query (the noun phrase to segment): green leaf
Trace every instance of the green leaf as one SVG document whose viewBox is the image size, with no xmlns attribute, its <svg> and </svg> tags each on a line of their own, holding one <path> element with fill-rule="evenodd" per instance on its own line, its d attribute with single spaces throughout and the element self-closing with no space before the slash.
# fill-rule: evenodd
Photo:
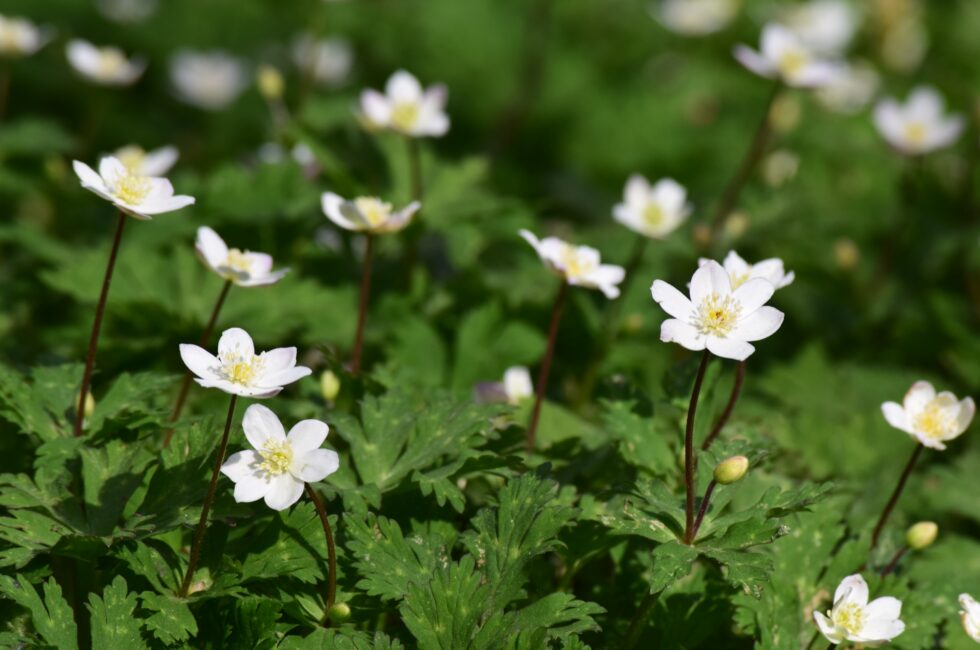
<svg viewBox="0 0 980 650">
<path fill-rule="evenodd" d="M 652 568 L 649 580 L 649 593 L 656 593 L 669 587 L 672 583 L 688 574 L 694 561 L 700 555 L 696 548 L 681 543 L 675 540 L 657 545 L 652 552 Z"/>
<path fill-rule="evenodd" d="M 197 634 L 198 628 L 194 617 L 186 603 L 173 597 L 160 595 L 150 592 L 142 592 L 140 596 L 142 610 L 155 613 L 144 619 L 143 624 L 162 642 L 169 645 L 186 640 Z"/>
<path fill-rule="evenodd" d="M 537 330 L 521 322 L 506 320 L 502 309 L 498 302 L 492 301 L 471 311 L 464 316 L 459 326 L 454 349 L 454 364 L 452 378 L 452 389 L 459 394 L 470 394 L 476 384 L 482 381 L 499 381 L 508 367 L 518 365 L 528 365 L 534 363 L 543 352 L 545 344 L 544 338 Z"/>
<path fill-rule="evenodd" d="M 346 629 L 328 629 L 319 628 L 307 637 L 291 636 L 286 637 L 278 647 L 281 650 L 404 650 L 402 643 L 396 639 L 391 638 L 381 632 L 376 632 L 372 635 L 368 633 Z"/>
<path fill-rule="evenodd" d="M 631 495 L 618 497 L 612 500 L 596 514 L 597 520 L 612 530 L 614 534 L 638 536 L 660 543 L 666 543 L 682 537 L 685 514 L 683 499 L 673 495 L 664 483 L 658 480 L 638 480 Z"/>
<path fill-rule="evenodd" d="M 128 592 L 126 581 L 120 576 L 116 576 L 112 583 L 105 588 L 101 598 L 95 594 L 90 594 L 87 606 L 91 614 L 91 635 L 93 648 L 127 648 L 138 649 L 147 647 L 141 635 L 139 620 L 133 616 L 137 605 L 136 594 Z"/>
<path fill-rule="evenodd" d="M 23 575 L 17 573 L 16 577 L 0 575 L 0 590 L 5 595 L 30 611 L 34 628 L 48 644 L 60 650 L 77 650 L 77 631 L 72 610 L 63 597 L 61 588 L 52 576 L 43 585 L 43 600 Z"/>
<path fill-rule="evenodd" d="M 630 464 L 653 476 L 665 477 L 675 470 L 675 455 L 668 442 L 668 433 L 675 434 L 664 430 L 663 422 L 650 418 L 644 418 L 633 412 L 635 402 L 620 402 L 604 401 L 602 418 L 605 429 L 617 442 L 622 457 Z"/>
</svg>

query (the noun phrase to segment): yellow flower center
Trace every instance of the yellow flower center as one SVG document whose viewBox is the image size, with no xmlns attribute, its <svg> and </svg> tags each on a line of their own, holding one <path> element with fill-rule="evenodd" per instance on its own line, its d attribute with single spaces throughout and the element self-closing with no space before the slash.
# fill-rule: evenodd
<svg viewBox="0 0 980 650">
<path fill-rule="evenodd" d="M 119 150 L 116 155 L 117 159 L 133 174 L 139 174 L 146 157 L 145 151 L 140 146 L 128 146 Z"/>
<path fill-rule="evenodd" d="M 925 142 L 928 132 L 926 125 L 921 122 L 914 121 L 904 125 L 903 134 L 907 142 L 914 145 L 921 145 Z"/>
<path fill-rule="evenodd" d="M 790 50 L 783 53 L 778 59 L 777 66 L 780 72 L 787 77 L 792 77 L 798 74 L 809 62 L 809 57 L 803 52 L 794 50 Z"/>
<path fill-rule="evenodd" d="M 110 78 L 115 77 L 126 68 L 127 62 L 124 56 L 119 50 L 113 49 L 104 49 L 99 52 L 99 56 L 97 70 L 99 76 L 105 78 Z"/>
<path fill-rule="evenodd" d="M 240 273 L 249 273 L 251 270 L 251 260 L 247 251 L 244 252 L 236 248 L 230 248 L 227 254 L 225 265 L 234 271 Z"/>
<path fill-rule="evenodd" d="M 138 174 L 132 171 L 127 169 L 127 173 L 118 179 L 113 190 L 114 195 L 122 201 L 130 205 L 137 205 L 141 203 L 149 193 L 151 188 L 151 183 L 149 178 Z"/>
<path fill-rule="evenodd" d="M 566 278 L 574 278 L 583 276 L 595 269 L 596 265 L 594 261 L 581 254 L 576 247 L 566 243 L 562 247 L 560 255 L 560 261 L 563 267 Z"/>
<path fill-rule="evenodd" d="M 733 291 L 750 279 L 751 275 L 751 268 L 743 273 L 730 273 L 730 280 Z"/>
<path fill-rule="evenodd" d="M 863 608 L 854 603 L 846 603 L 834 608 L 831 614 L 831 618 L 834 624 L 838 628 L 842 628 L 852 635 L 858 634 L 863 630 L 866 619 L 866 614 Z"/>
<path fill-rule="evenodd" d="M 0 52 L 16 54 L 21 51 L 20 33 L 15 24 L 0 24 Z"/>
<path fill-rule="evenodd" d="M 390 122 L 396 130 L 409 131 L 416 125 L 420 112 L 420 108 L 418 102 L 398 102 L 392 108 Z"/>
<path fill-rule="evenodd" d="M 952 421 L 943 405 L 939 403 L 939 400 L 934 398 L 926 406 L 913 420 L 913 428 L 930 438 L 935 439 L 942 439 L 952 428 Z"/>
<path fill-rule="evenodd" d="M 223 355 L 221 359 L 223 373 L 229 382 L 245 386 L 251 385 L 258 376 L 262 366 L 262 357 L 252 354 L 249 358 L 236 353 Z"/>
<path fill-rule="evenodd" d="M 392 210 L 392 204 L 383 202 L 376 198 L 361 197 L 354 200 L 354 203 L 358 211 L 372 228 L 378 227 L 390 219 Z"/>
<path fill-rule="evenodd" d="M 657 227 L 663 224 L 665 217 L 664 210 L 656 203 L 651 202 L 646 205 L 642 214 L 643 221 L 650 227 Z"/>
<path fill-rule="evenodd" d="M 741 304 L 729 295 L 721 297 L 715 292 L 703 299 L 696 312 L 693 325 L 702 334 L 724 338 L 734 329 L 741 311 Z"/>
<path fill-rule="evenodd" d="M 263 449 L 259 451 L 262 461 L 259 466 L 263 470 L 272 475 L 280 475 L 288 471 L 292 464 L 293 455 L 293 451 L 288 441 L 274 441 L 270 440 L 266 444 Z"/>
</svg>

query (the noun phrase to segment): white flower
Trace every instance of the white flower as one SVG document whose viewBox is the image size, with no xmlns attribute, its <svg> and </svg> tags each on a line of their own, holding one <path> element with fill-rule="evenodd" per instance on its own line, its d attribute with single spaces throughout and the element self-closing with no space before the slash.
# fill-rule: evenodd
<svg viewBox="0 0 980 650">
<path fill-rule="evenodd" d="M 111 155 L 120 161 L 132 173 L 143 176 L 159 177 L 163 176 L 173 167 L 179 156 L 178 150 L 172 146 L 166 146 L 148 152 L 138 145 L 128 145 L 119 149 Z"/>
<path fill-rule="evenodd" d="M 616 220 L 637 233 L 652 238 L 661 239 L 667 236 L 686 220 L 691 211 L 691 205 L 686 201 L 686 189 L 671 178 L 662 179 L 652 186 L 642 175 L 632 175 L 627 181 L 624 191 L 624 201 L 614 206 L 613 215 Z"/>
<path fill-rule="evenodd" d="M 216 357 L 197 345 L 180 344 L 180 355 L 185 364 L 196 376 L 195 381 L 203 387 L 215 387 L 227 393 L 245 397 L 268 398 L 278 394 L 284 386 L 311 374 L 311 369 L 296 365 L 296 347 L 278 348 L 256 355 L 253 342 L 248 333 L 239 328 L 231 328 L 223 332 L 218 344 L 218 356 Z"/>
<path fill-rule="evenodd" d="M 944 101 L 937 91 L 930 87 L 920 86 L 913 90 L 903 105 L 892 98 L 883 99 L 876 105 L 873 117 L 876 128 L 889 144 L 902 153 L 913 155 L 928 153 L 951 145 L 959 138 L 965 126 L 965 120 L 963 116 L 956 114 L 947 117 L 944 113 Z"/>
<path fill-rule="evenodd" d="M 756 350 L 749 342 L 764 339 L 778 330 L 785 318 L 782 312 L 765 304 L 775 292 L 775 286 L 769 281 L 759 277 L 746 280 L 733 290 L 730 276 L 718 262 L 709 260 L 699 267 L 692 277 L 690 284 L 690 300 L 668 283 L 656 279 L 651 288 L 652 298 L 672 317 L 661 325 L 661 341 L 675 342 L 690 350 L 708 350 L 717 356 L 737 360 L 744 360 Z"/>
<path fill-rule="evenodd" d="M 880 77 L 872 65 L 863 61 L 842 64 L 842 74 L 831 83 L 816 90 L 817 99 L 826 107 L 834 111 L 846 114 L 853 114 L 863 109 L 874 97 L 880 85 Z"/>
<path fill-rule="evenodd" d="M 118 159 L 109 155 L 100 160 L 98 174 L 87 165 L 79 161 L 73 161 L 73 168 L 83 187 L 106 199 L 125 212 L 139 219 L 148 220 L 153 215 L 174 211 L 195 203 L 193 196 L 175 195 L 171 182 L 165 178 L 141 175 L 130 170 Z"/>
<path fill-rule="evenodd" d="M 917 381 L 907 392 L 901 405 L 894 402 L 885 402 L 881 407 L 883 415 L 890 425 L 911 435 L 924 445 L 933 449 L 944 450 L 946 447 L 944 443 L 954 439 L 963 433 L 969 426 L 975 414 L 975 403 L 971 397 L 958 401 L 955 395 L 947 391 L 937 394 L 933 386 L 927 381 Z"/>
<path fill-rule="evenodd" d="M 901 614 L 901 601 L 893 597 L 880 597 L 869 603 L 868 586 L 860 574 L 854 574 L 843 579 L 835 592 L 833 608 L 825 615 L 817 611 L 813 612 L 814 618 L 821 632 L 833 644 L 839 644 L 845 641 L 867 644 L 879 644 L 890 641 L 904 632 L 905 625 L 899 618 Z"/>
<path fill-rule="evenodd" d="M 620 294 L 619 285 L 625 277 L 625 269 L 615 265 L 601 264 L 599 250 L 586 246 L 576 246 L 554 237 L 547 237 L 541 240 L 525 229 L 518 232 L 535 250 L 548 269 L 562 277 L 571 285 L 598 289 L 609 299 L 617 298 Z"/>
<path fill-rule="evenodd" d="M 964 593 L 959 595 L 959 601 L 962 608 L 960 615 L 962 624 L 967 635 L 973 640 L 980 643 L 980 604 L 972 597 L 968 594 Z"/>
<path fill-rule="evenodd" d="M 793 282 L 795 278 L 794 271 L 786 272 L 783 261 L 778 258 L 771 258 L 763 260 L 754 264 L 749 264 L 732 249 L 723 260 L 723 268 L 728 273 L 733 290 L 737 289 L 749 279 L 760 278 L 767 280 L 778 290 L 787 286 Z M 704 258 L 699 258 L 699 267 L 703 266 L 711 260 Z"/>
<path fill-rule="evenodd" d="M 120 49 L 113 47 L 97 47 L 91 43 L 80 39 L 73 39 L 66 45 L 66 53 L 70 64 L 82 75 L 89 80 L 101 85 L 116 86 L 124 86 L 131 85 L 141 76 L 146 66 L 145 61 L 138 58 L 128 59 Z"/>
<path fill-rule="evenodd" d="M 526 367 L 520 366 L 515 366 L 506 369 L 503 379 L 503 389 L 509 404 L 516 405 L 525 399 L 533 396 L 533 385 L 529 371 Z"/>
<path fill-rule="evenodd" d="M 339 456 L 335 451 L 320 448 L 329 433 L 328 424 L 317 420 L 304 420 L 299 422 L 286 434 L 278 416 L 262 404 L 253 404 L 246 410 L 242 424 L 247 440 L 254 449 L 232 453 L 221 467 L 221 471 L 235 483 L 234 498 L 239 503 L 253 502 L 264 498 L 266 505 L 274 510 L 281 511 L 291 506 L 301 497 L 305 484 L 320 481 L 339 469 Z"/>
<path fill-rule="evenodd" d="M 97 0 L 96 5 L 102 15 L 111 20 L 121 23 L 140 23 L 151 17 L 156 11 L 158 7 L 158 0 Z"/>
<path fill-rule="evenodd" d="M 249 76 L 240 60 L 222 51 L 214 51 L 202 52 L 185 50 L 173 55 L 170 65 L 170 77 L 179 98 L 184 102 L 202 109 L 214 111 L 222 110 L 236 100 L 241 93 L 249 84 Z"/>
<path fill-rule="evenodd" d="M 353 61 L 353 53 L 349 42 L 340 38 L 329 38 L 317 40 L 310 34 L 306 33 L 298 37 L 294 43 L 292 51 L 294 62 L 302 71 L 318 83 L 329 86 L 336 85 L 344 81 L 350 72 Z"/>
<path fill-rule="evenodd" d="M 738 10 L 738 2 L 734 0 L 662 0 L 652 6 L 652 12 L 655 18 L 669 30 L 685 36 L 702 36 L 717 32 L 729 25 Z"/>
<path fill-rule="evenodd" d="M 419 81 L 408 72 L 401 70 L 394 73 L 387 82 L 384 94 L 371 89 L 363 90 L 360 100 L 362 120 L 371 128 L 388 129 L 406 135 L 418 137 L 430 136 L 437 137 L 444 135 L 448 131 L 450 122 L 444 110 L 447 99 L 447 89 L 443 84 L 437 84 L 423 90 Z"/>
<path fill-rule="evenodd" d="M 50 40 L 51 34 L 47 30 L 43 30 L 27 19 L 16 17 L 7 17 L 0 14 L 0 57 L 19 57 L 28 56 L 36 52 Z"/>
<path fill-rule="evenodd" d="M 349 201 L 331 192 L 324 192 L 321 198 L 321 206 L 325 216 L 341 228 L 357 232 L 367 232 L 373 234 L 393 233 L 401 230 L 408 226 L 413 216 L 420 209 L 421 204 L 415 201 L 398 211 L 394 211 L 392 205 L 374 197 L 359 197 Z"/>
<path fill-rule="evenodd" d="M 239 286 L 246 287 L 269 285 L 276 283 L 289 272 L 289 268 L 272 272 L 273 260 L 269 254 L 241 250 L 236 248 L 229 249 L 220 236 L 210 227 L 202 227 L 197 230 L 196 249 L 203 262 L 217 274 Z"/>
<path fill-rule="evenodd" d="M 821 59 L 791 31 L 777 24 L 767 24 L 762 31 L 760 53 L 744 45 L 735 46 L 734 56 L 745 67 L 760 76 L 771 79 L 778 79 L 789 86 L 800 87 L 820 87 L 834 82 L 842 73 L 842 67 L 837 63 Z"/>
<path fill-rule="evenodd" d="M 818 54 L 826 56 L 840 56 L 850 43 L 858 27 L 858 18 L 854 9 L 849 3 L 843 0 L 812 0 L 804 4 L 792 6 L 782 13 L 781 22 L 798 36 L 804 44 Z"/>
</svg>

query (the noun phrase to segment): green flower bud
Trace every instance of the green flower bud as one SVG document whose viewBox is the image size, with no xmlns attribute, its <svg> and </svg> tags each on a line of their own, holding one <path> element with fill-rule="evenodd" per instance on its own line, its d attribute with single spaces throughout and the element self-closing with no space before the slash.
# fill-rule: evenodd
<svg viewBox="0 0 980 650">
<path fill-rule="evenodd" d="M 282 75 L 275 67 L 268 65 L 262 65 L 258 68 L 257 75 L 257 83 L 260 93 L 268 99 L 279 99 L 283 94 L 285 82 Z"/>
<path fill-rule="evenodd" d="M 320 380 L 321 393 L 324 399 L 328 402 L 332 402 L 338 395 L 341 385 L 340 381 L 336 374 L 329 370 L 322 372 Z"/>
<path fill-rule="evenodd" d="M 336 603 L 329 609 L 329 619 L 332 621 L 343 621 L 348 619 L 351 614 L 351 609 L 347 603 Z"/>
<path fill-rule="evenodd" d="M 747 457 L 739 455 L 728 458 L 717 465 L 714 471 L 714 479 L 718 484 L 725 485 L 734 483 L 742 479 L 748 471 L 749 465 L 749 461 Z"/>
<path fill-rule="evenodd" d="M 932 544 L 938 536 L 938 526 L 935 522 L 927 521 L 923 521 L 915 524 L 908 529 L 906 533 L 906 542 L 909 548 L 913 550 L 923 550 Z"/>
</svg>

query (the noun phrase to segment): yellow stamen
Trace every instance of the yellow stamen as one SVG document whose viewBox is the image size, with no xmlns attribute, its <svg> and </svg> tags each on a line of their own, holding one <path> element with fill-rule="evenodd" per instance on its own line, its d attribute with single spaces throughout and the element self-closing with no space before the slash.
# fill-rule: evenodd
<svg viewBox="0 0 980 650">
<path fill-rule="evenodd" d="M 399 102 L 394 105 L 391 112 L 391 123 L 395 129 L 403 131 L 410 131 L 417 123 L 420 111 L 419 103 L 413 102 Z"/>
<path fill-rule="evenodd" d="M 151 183 L 149 178 L 140 175 L 128 170 L 126 174 L 117 180 L 113 189 L 113 193 L 117 198 L 126 203 L 132 205 L 138 205 L 144 200 L 151 190 Z"/>
<path fill-rule="evenodd" d="M 734 329 L 741 311 L 741 304 L 729 295 L 721 297 L 716 293 L 712 293 L 703 300 L 699 306 L 692 324 L 702 334 L 724 338 Z"/>
<path fill-rule="evenodd" d="M 233 248 L 228 251 L 225 263 L 226 266 L 236 272 L 243 273 L 250 273 L 252 263 L 247 250 L 244 252 L 237 248 Z"/>
<path fill-rule="evenodd" d="M 383 202 L 376 198 L 370 197 L 361 197 L 354 200 L 354 203 L 358 211 L 364 218 L 372 228 L 378 227 L 390 219 L 392 211 L 392 204 Z"/>
<path fill-rule="evenodd" d="M 928 135 L 928 131 L 924 123 L 918 122 L 909 122 L 904 125 L 903 132 L 905 138 L 908 143 L 915 145 L 920 145 L 924 143 Z"/>
<path fill-rule="evenodd" d="M 145 151 L 140 146 L 128 146 L 121 149 L 117 152 L 116 156 L 129 171 L 134 174 L 139 174 L 146 157 Z"/>
<path fill-rule="evenodd" d="M 104 49 L 99 52 L 98 67 L 98 75 L 105 78 L 114 77 L 120 72 L 125 69 L 127 62 L 124 56 L 120 51 L 113 49 Z"/>
<path fill-rule="evenodd" d="M 777 64 L 778 69 L 784 76 L 791 77 L 799 73 L 809 62 L 809 58 L 805 53 L 798 51 L 790 50 L 783 53 L 779 58 Z"/>
<path fill-rule="evenodd" d="M 665 219 L 665 215 L 660 205 L 651 202 L 647 204 L 642 213 L 642 217 L 647 226 L 652 227 L 657 227 L 663 224 Z"/>
<path fill-rule="evenodd" d="M 863 608 L 854 603 L 846 603 L 835 607 L 831 614 L 831 619 L 836 627 L 842 628 L 852 635 L 858 634 L 863 630 L 866 618 L 866 614 Z"/>
<path fill-rule="evenodd" d="M 913 420 L 913 429 L 933 439 L 942 439 L 946 434 L 952 430 L 954 424 L 947 411 L 937 398 L 933 398 L 926 406 Z"/>
<path fill-rule="evenodd" d="M 587 274 L 595 269 L 596 263 L 579 252 L 578 248 L 572 245 L 565 243 L 562 247 L 560 254 L 560 261 L 567 278 L 576 278 Z"/>
<path fill-rule="evenodd" d="M 288 441 L 275 441 L 269 440 L 261 451 L 259 450 L 262 460 L 259 467 L 271 475 L 280 475 L 288 471 L 292 464 L 293 455 L 293 451 Z"/>
<path fill-rule="evenodd" d="M 730 278 L 732 290 L 736 289 L 746 282 L 751 276 L 751 269 L 745 272 L 740 274 L 736 273 L 731 273 Z"/>
</svg>

